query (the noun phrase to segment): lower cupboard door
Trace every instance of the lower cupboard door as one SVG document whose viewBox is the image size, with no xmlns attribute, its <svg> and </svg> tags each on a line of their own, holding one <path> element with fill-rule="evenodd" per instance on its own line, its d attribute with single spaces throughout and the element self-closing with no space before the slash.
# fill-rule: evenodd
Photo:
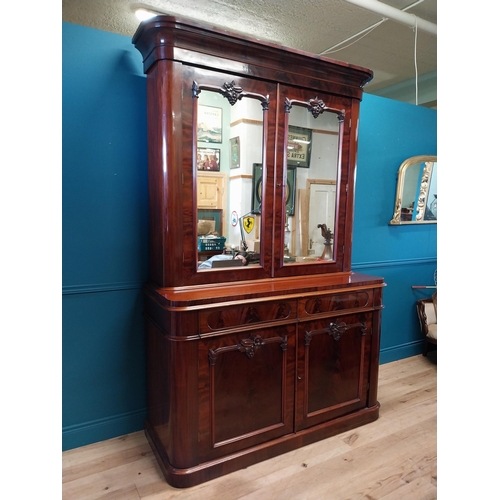
<svg viewBox="0 0 500 500">
<path fill-rule="evenodd" d="M 293 428 L 295 356 L 295 324 L 270 328 L 252 330 L 201 340 L 199 344 L 199 429 L 200 459 L 204 461 L 247 448 L 292 432 Z"/>
<path fill-rule="evenodd" d="M 296 429 L 301 430 L 348 414 L 365 407 L 367 403 L 368 384 L 372 327 L 371 313 L 355 314 L 313 321 L 299 325 L 297 351 L 298 355 L 297 366 L 297 402 Z"/>
</svg>

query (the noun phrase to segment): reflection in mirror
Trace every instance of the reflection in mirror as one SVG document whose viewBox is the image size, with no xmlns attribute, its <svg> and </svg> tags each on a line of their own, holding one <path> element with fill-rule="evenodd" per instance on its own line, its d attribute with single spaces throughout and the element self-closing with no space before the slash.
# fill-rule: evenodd
<svg viewBox="0 0 500 500">
<path fill-rule="evenodd" d="M 262 179 L 264 112 L 267 107 L 266 97 L 253 94 L 247 94 L 239 89 L 238 100 L 231 102 L 228 96 L 222 95 L 220 89 L 202 87 L 195 101 L 197 107 L 197 197 L 198 219 L 198 269 L 202 271 L 214 269 L 235 268 L 233 266 L 260 265 L 261 210 L 260 206 L 254 206 L 252 186 L 254 182 L 255 169 L 254 165 L 259 164 L 261 169 L 257 172 Z"/>
<path fill-rule="evenodd" d="M 337 178 L 339 159 L 339 137 L 341 133 L 343 116 L 326 108 L 316 118 L 306 104 L 295 101 L 289 109 L 287 152 L 287 191 L 293 194 L 293 205 L 286 201 L 286 218 L 284 226 L 284 264 L 305 263 L 335 260 L 334 250 L 335 245 L 337 190 Z"/>
<path fill-rule="evenodd" d="M 420 155 L 409 158 L 402 163 L 399 169 L 394 214 L 389 223 L 391 225 L 396 225 L 430 223 L 437 223 L 437 156 Z"/>
</svg>

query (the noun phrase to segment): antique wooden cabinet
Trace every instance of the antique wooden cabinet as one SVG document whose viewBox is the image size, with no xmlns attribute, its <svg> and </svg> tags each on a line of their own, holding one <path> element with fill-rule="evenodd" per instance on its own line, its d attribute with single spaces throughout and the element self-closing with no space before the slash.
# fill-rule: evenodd
<svg viewBox="0 0 500 500">
<path fill-rule="evenodd" d="M 363 85 L 372 78 L 372 71 L 168 16 L 159 16 L 140 25 L 132 41 L 143 57 L 147 81 L 150 235 L 150 280 L 144 287 L 148 366 L 148 414 L 145 432 L 168 482 L 177 487 L 189 487 L 377 419 L 379 412 L 377 393 L 383 278 L 351 272 L 351 257 L 358 118 Z M 231 253 L 247 249 L 247 266 L 240 260 L 226 260 L 208 269 L 198 268 L 200 261 L 223 251 Z M 198 197 L 198 190 L 209 192 L 211 184 L 220 191 Z M 201 171 L 207 188 L 199 188 L 197 180 Z M 210 183 L 210 175 L 223 179 Z"/>
</svg>

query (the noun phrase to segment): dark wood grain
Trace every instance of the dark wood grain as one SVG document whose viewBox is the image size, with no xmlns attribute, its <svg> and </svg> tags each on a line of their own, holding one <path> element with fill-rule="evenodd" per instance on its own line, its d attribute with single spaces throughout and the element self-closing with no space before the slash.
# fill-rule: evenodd
<svg viewBox="0 0 500 500">
<path fill-rule="evenodd" d="M 360 98 L 363 86 L 373 78 L 373 72 L 365 68 L 300 51 L 221 30 L 171 16 L 158 16 L 154 20 L 142 23 L 131 41 L 142 54 L 144 62 L 144 71 L 148 72 L 157 61 L 168 59 L 188 60 L 194 66 L 216 67 L 222 71 L 232 71 L 281 83 L 310 87 L 311 78 L 315 78 L 313 87 L 326 91 L 334 86 L 337 94 Z"/>
<path fill-rule="evenodd" d="M 143 56 L 147 83 L 149 202 L 150 222 L 150 277 L 144 288 L 144 315 L 146 323 L 148 410 L 145 432 L 167 481 L 175 487 L 189 487 L 377 419 L 379 411 L 377 393 L 383 278 L 351 272 L 353 206 L 359 108 L 363 85 L 373 76 L 370 70 L 165 16 L 141 24 L 132 41 Z M 260 261 L 254 266 L 198 272 L 196 157 L 197 100 L 200 92 L 220 91 L 223 96 L 227 88 L 243 91 L 245 99 L 257 99 L 263 106 L 263 176 L 260 242 Z M 287 100 L 300 104 L 320 100 L 329 109 L 345 117 L 340 125 L 334 260 L 284 266 L 283 249 L 286 162 Z"/>
<path fill-rule="evenodd" d="M 151 280 L 161 286 L 195 285 L 221 281 L 250 280 L 274 276 L 288 276 L 348 272 L 351 268 L 351 242 L 359 105 L 362 85 L 371 75 L 371 71 L 328 59 L 211 30 L 169 17 L 160 17 L 141 26 L 132 40 L 144 56 L 148 83 L 148 118 L 150 194 Z M 202 88 L 221 88 L 224 84 L 233 83 L 248 93 L 269 97 L 269 107 L 263 114 L 264 144 L 263 158 L 264 176 L 262 214 L 261 265 L 206 273 L 197 272 L 196 209 L 196 147 L 195 136 L 197 100 L 191 90 L 194 81 Z M 285 220 L 282 203 L 286 157 L 284 148 L 288 114 L 284 110 L 284 99 L 305 103 L 312 99 L 320 99 L 328 109 L 342 111 L 345 116 L 341 126 L 342 139 L 335 237 L 334 261 L 295 265 L 283 265 L 283 239 Z"/>
</svg>

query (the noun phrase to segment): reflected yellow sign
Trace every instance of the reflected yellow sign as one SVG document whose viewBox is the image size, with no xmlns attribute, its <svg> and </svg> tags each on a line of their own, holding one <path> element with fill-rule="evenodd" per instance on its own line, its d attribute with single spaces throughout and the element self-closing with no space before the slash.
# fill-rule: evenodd
<svg viewBox="0 0 500 500">
<path fill-rule="evenodd" d="M 255 217 L 253 216 L 245 216 L 243 219 L 243 227 L 246 233 L 248 234 L 253 230 L 255 223 Z"/>
</svg>

